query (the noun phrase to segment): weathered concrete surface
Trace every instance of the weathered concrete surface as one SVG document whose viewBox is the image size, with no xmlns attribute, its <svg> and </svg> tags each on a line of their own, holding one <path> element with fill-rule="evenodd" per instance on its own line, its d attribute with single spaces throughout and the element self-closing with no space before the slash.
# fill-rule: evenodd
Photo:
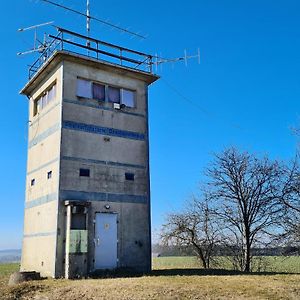
<svg viewBox="0 0 300 300">
<path fill-rule="evenodd" d="M 81 277 L 94 270 L 94 245 L 95 226 L 94 222 L 96 213 L 116 213 L 118 217 L 118 268 L 132 268 L 142 271 L 149 271 L 151 267 L 149 155 L 148 126 L 148 85 L 157 79 L 157 76 L 64 53 L 57 53 L 50 61 L 48 65 L 27 84 L 22 92 L 30 97 L 30 119 L 26 190 L 26 202 L 22 259 L 21 270 L 36 270 L 44 276 L 57 277 Z M 136 95 L 136 107 L 115 110 L 112 103 L 80 98 L 76 96 L 77 78 L 82 78 L 107 85 L 133 90 Z M 66 233 L 71 226 L 67 216 L 66 200 L 86 202 L 90 203 L 87 214 L 88 252 L 86 257 L 80 254 L 66 255 Z M 33 102 L 55 79 L 57 86 L 56 100 L 39 115 L 33 117 Z M 121 131 L 121 136 L 95 133 L 92 126 Z M 86 168 L 90 170 L 90 177 L 79 177 L 79 168 Z M 125 172 L 134 173 L 134 181 L 125 180 Z M 73 122 L 77 127 L 73 129 L 65 126 L 66 122 Z M 81 124 L 86 124 L 90 131 L 81 130 Z M 46 177 L 48 170 L 52 171 L 51 181 Z M 36 185 L 30 186 L 31 178 L 36 179 Z M 135 134 L 132 139 L 128 132 Z"/>
</svg>

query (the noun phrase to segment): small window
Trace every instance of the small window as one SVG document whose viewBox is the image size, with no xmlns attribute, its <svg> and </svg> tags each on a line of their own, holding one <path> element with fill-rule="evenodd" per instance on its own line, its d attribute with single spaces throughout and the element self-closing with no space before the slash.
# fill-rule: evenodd
<svg viewBox="0 0 300 300">
<path fill-rule="evenodd" d="M 31 179 L 31 186 L 34 186 L 35 184 L 35 179 Z"/>
<path fill-rule="evenodd" d="M 49 103 L 55 99 L 56 95 L 56 83 L 54 83 L 48 90 L 44 91 L 42 95 L 34 101 L 34 103 L 33 116 L 37 115 L 40 111 L 46 107 Z"/>
<path fill-rule="evenodd" d="M 134 181 L 134 174 L 132 173 L 125 173 L 125 179 L 130 181 Z"/>
<path fill-rule="evenodd" d="M 37 105 L 36 112 L 39 113 L 41 109 L 41 98 L 39 98 L 36 102 L 36 107 Z"/>
<path fill-rule="evenodd" d="M 109 86 L 108 89 L 108 101 L 111 102 L 116 103 L 120 103 L 120 89 L 118 88 L 113 87 Z"/>
<path fill-rule="evenodd" d="M 135 92 L 130 90 L 122 89 L 122 104 L 123 104 L 128 107 L 134 107 L 135 101 Z"/>
<path fill-rule="evenodd" d="M 52 177 L 52 171 L 48 171 L 50 172 L 47 172 L 47 179 L 51 179 Z"/>
<path fill-rule="evenodd" d="M 48 103 L 55 99 L 56 93 L 56 85 L 54 84 L 48 92 L 48 96 L 47 99 L 48 97 L 47 101 Z"/>
<path fill-rule="evenodd" d="M 77 95 L 78 97 L 87 98 L 92 98 L 92 82 L 87 80 L 81 79 L 77 79 Z"/>
<path fill-rule="evenodd" d="M 90 170 L 89 169 L 85 169 L 81 168 L 79 174 L 79 176 L 84 177 L 90 177 Z"/>
<path fill-rule="evenodd" d="M 105 86 L 101 84 L 95 83 L 93 83 L 93 98 L 101 101 L 105 101 Z"/>
<path fill-rule="evenodd" d="M 41 98 L 39 98 L 33 102 L 33 116 L 37 115 L 39 113 L 41 109 Z"/>
</svg>

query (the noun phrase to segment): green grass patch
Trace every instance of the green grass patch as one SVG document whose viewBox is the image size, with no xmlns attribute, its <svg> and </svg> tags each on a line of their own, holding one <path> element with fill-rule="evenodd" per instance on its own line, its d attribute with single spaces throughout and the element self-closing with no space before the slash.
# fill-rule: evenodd
<svg viewBox="0 0 300 300">
<path fill-rule="evenodd" d="M 300 274 L 300 257 L 298 256 L 287 257 L 279 256 L 272 257 L 253 257 L 252 272 L 288 273 Z M 157 270 L 168 269 L 194 269 L 201 268 L 201 264 L 196 257 L 184 256 L 179 257 L 161 257 L 153 258 L 153 269 Z M 217 268 L 229 270 L 233 270 L 233 266 L 229 257 L 216 257 L 216 263 L 211 262 L 211 268 Z"/>
<path fill-rule="evenodd" d="M 19 263 L 9 263 L 5 264 L 0 264 L 0 275 L 1 277 L 6 276 L 18 271 L 20 267 Z"/>
<path fill-rule="evenodd" d="M 177 257 L 173 256 L 168 256 L 170 257 L 159 257 L 153 258 L 152 263 L 152 267 L 154 270 L 173 269 L 190 269 L 201 268 L 201 265 L 199 261 L 196 257 L 188 256 Z"/>
</svg>

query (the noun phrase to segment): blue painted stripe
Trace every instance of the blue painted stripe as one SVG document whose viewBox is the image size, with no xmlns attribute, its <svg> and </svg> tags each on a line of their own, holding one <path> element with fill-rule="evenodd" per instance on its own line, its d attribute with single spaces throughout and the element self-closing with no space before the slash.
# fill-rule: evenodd
<svg viewBox="0 0 300 300">
<path fill-rule="evenodd" d="M 60 201 L 69 200 L 91 201 L 113 202 L 128 203 L 147 203 L 148 198 L 146 196 L 142 195 L 138 195 L 116 194 L 106 193 L 94 192 L 74 191 L 72 190 L 60 190 Z"/>
<path fill-rule="evenodd" d="M 146 169 L 146 167 L 145 166 L 132 164 L 115 162 L 109 161 L 96 160 L 92 159 L 88 159 L 73 157 L 63 156 L 62 158 L 63 160 L 80 162 L 85 163 L 101 164 L 105 165 L 114 166 L 124 167 L 142 169 Z"/>
<path fill-rule="evenodd" d="M 56 158 L 52 160 L 32 170 L 28 172 L 27 171 L 27 175 L 29 175 L 42 169 L 58 161 L 59 159 L 60 158 Z"/>
<path fill-rule="evenodd" d="M 25 209 L 28 209 L 45 204 L 53 201 L 58 200 L 58 194 L 56 193 L 52 193 L 38 198 L 27 202 L 25 204 Z"/>
<path fill-rule="evenodd" d="M 66 103 L 68 103 L 82 106 L 94 108 L 102 110 L 104 110 L 116 112 L 116 110 L 112 108 L 102 106 L 91 103 L 85 103 L 78 100 L 77 101 L 66 99 L 62 100 Z M 145 118 L 146 116 L 142 114 L 139 113 L 129 112 L 122 110 L 118 110 L 118 113 L 121 113 L 136 116 Z"/>
<path fill-rule="evenodd" d="M 145 134 L 136 132 L 128 131 L 112 128 L 103 127 L 99 126 L 81 123 L 77 123 L 72 121 L 64 121 L 63 124 L 62 128 L 73 130 L 86 132 L 96 134 L 118 137 L 137 140 L 145 140 Z"/>
<path fill-rule="evenodd" d="M 40 134 L 33 139 L 29 142 L 28 147 L 29 149 L 34 146 L 41 142 L 41 141 L 45 139 L 49 136 L 56 132 L 60 127 L 60 123 L 57 123 Z"/>
<path fill-rule="evenodd" d="M 56 107 L 60 104 L 59 100 L 57 103 L 56 101 L 56 104 L 52 106 L 47 110 L 46 110 L 41 113 L 35 116 L 37 117 L 33 119 L 35 120 L 32 123 L 31 121 L 31 126 L 38 122 L 38 121 L 46 115 Z"/>
<path fill-rule="evenodd" d="M 43 232 L 31 234 L 24 234 L 23 237 L 26 238 L 41 237 L 54 236 L 58 233 L 55 231 L 53 232 Z"/>
</svg>

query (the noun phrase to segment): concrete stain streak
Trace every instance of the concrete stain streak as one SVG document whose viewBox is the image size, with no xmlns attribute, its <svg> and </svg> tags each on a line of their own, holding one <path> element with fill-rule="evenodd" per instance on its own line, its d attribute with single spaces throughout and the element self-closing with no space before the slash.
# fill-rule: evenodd
<svg viewBox="0 0 300 300">
<path fill-rule="evenodd" d="M 146 169 L 146 167 L 145 166 L 132 164 L 124 163 L 109 161 L 96 160 L 92 159 L 79 158 L 75 157 L 63 156 L 62 158 L 63 160 L 74 161 L 85 163 L 101 164 L 106 165 L 120 167 L 125 167 L 141 169 Z"/>
<path fill-rule="evenodd" d="M 60 190 L 60 199 L 61 201 L 68 200 L 73 199 L 71 200 L 90 201 L 106 201 L 110 202 L 131 203 L 147 203 L 148 199 L 147 196 L 142 195 L 138 195 L 116 194 L 108 193 L 94 192 L 90 192 L 71 190 Z"/>
</svg>

